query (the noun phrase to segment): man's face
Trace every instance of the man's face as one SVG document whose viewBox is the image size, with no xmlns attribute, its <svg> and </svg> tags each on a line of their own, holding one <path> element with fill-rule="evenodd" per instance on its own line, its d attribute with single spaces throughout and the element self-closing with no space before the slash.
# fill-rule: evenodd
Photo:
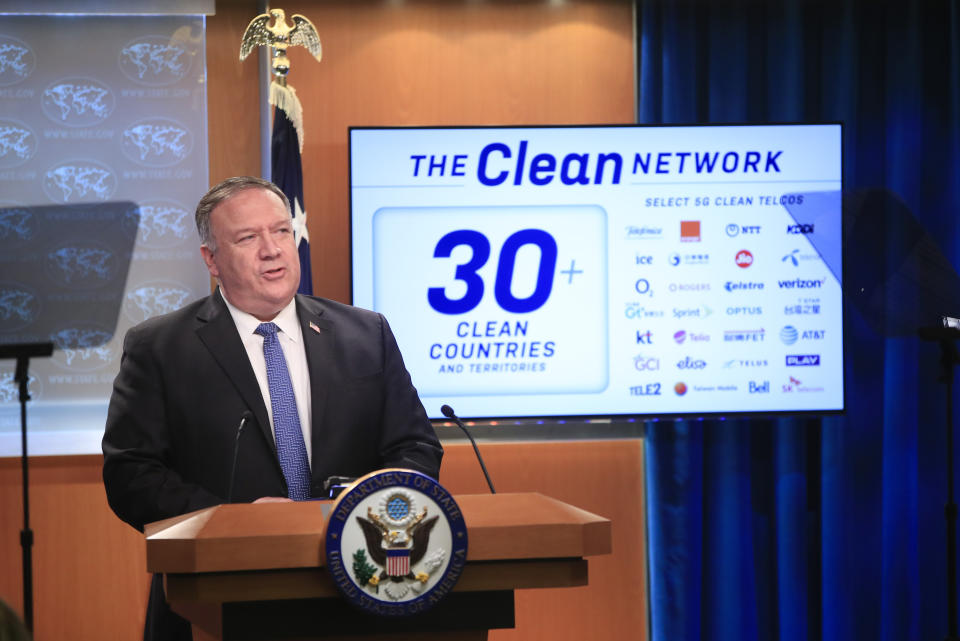
<svg viewBox="0 0 960 641">
<path fill-rule="evenodd" d="M 241 191 L 216 206 L 210 214 L 211 232 L 216 248 L 213 252 L 206 246 L 201 247 L 202 256 L 212 276 L 217 278 L 226 297 L 233 305 L 263 321 L 272 320 L 280 310 L 288 304 L 298 289 L 300 278 L 299 257 L 295 243 L 291 217 L 278 196 L 262 188 L 252 187 Z"/>
</svg>

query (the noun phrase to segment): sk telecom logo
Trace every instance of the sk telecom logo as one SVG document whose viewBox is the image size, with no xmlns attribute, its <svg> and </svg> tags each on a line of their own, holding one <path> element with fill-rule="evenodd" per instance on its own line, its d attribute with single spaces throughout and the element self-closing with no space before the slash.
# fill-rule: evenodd
<svg viewBox="0 0 960 641">
<path fill-rule="evenodd" d="M 701 224 L 699 220 L 694 221 L 680 221 L 680 238 L 681 242 L 701 242 Z"/>
</svg>

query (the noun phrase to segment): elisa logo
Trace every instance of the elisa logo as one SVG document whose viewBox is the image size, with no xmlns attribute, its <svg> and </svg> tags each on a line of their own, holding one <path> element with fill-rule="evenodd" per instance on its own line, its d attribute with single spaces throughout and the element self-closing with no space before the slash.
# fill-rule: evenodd
<svg viewBox="0 0 960 641">
<path fill-rule="evenodd" d="M 693 359 L 689 356 L 687 356 L 682 360 L 678 361 L 676 365 L 678 369 L 684 370 L 685 369 L 699 370 L 704 369 L 707 365 L 706 361 L 702 359 Z"/>
<path fill-rule="evenodd" d="M 701 242 L 701 222 L 698 220 L 694 221 L 680 221 L 680 238 L 681 242 Z"/>
<path fill-rule="evenodd" d="M 754 260 L 753 254 L 749 250 L 743 249 L 738 252 L 735 257 L 735 261 L 737 265 L 741 268 L 748 268 L 753 264 Z"/>
</svg>

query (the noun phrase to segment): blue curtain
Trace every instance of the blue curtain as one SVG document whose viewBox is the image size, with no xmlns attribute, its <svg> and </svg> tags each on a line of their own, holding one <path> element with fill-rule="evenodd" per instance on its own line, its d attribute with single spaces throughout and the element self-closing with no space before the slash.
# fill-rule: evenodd
<svg viewBox="0 0 960 641">
<path fill-rule="evenodd" d="M 852 296 L 844 299 L 846 412 L 839 417 L 649 422 L 647 457 L 650 560 L 651 630 L 653 640 L 926 640 L 947 636 L 946 522 L 947 474 L 946 385 L 939 381 L 939 347 L 882 318 Z M 857 269 L 882 283 L 899 269 L 911 233 L 925 231 L 948 262 L 946 272 L 960 265 L 960 2 L 953 0 L 886 2 L 871 0 L 800 1 L 637 0 L 638 118 L 639 123 L 844 122 L 845 206 L 861 208 L 858 228 L 847 229 L 845 277 Z M 881 310 L 906 313 L 920 305 L 924 287 L 937 288 L 940 282 L 921 266 L 923 281 L 898 292 L 886 291 Z M 939 313 L 960 316 L 959 299 Z"/>
</svg>

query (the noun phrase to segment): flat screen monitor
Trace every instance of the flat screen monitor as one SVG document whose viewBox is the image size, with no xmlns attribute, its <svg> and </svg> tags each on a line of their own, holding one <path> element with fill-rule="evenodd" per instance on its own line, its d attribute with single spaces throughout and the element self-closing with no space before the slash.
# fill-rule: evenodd
<svg viewBox="0 0 960 641">
<path fill-rule="evenodd" d="M 354 304 L 386 315 L 429 416 L 440 419 L 444 403 L 466 417 L 664 416 L 842 411 L 844 404 L 841 226 L 841 127 L 838 123 L 779 125 L 468 127 L 350 128 L 351 294 Z"/>
</svg>

